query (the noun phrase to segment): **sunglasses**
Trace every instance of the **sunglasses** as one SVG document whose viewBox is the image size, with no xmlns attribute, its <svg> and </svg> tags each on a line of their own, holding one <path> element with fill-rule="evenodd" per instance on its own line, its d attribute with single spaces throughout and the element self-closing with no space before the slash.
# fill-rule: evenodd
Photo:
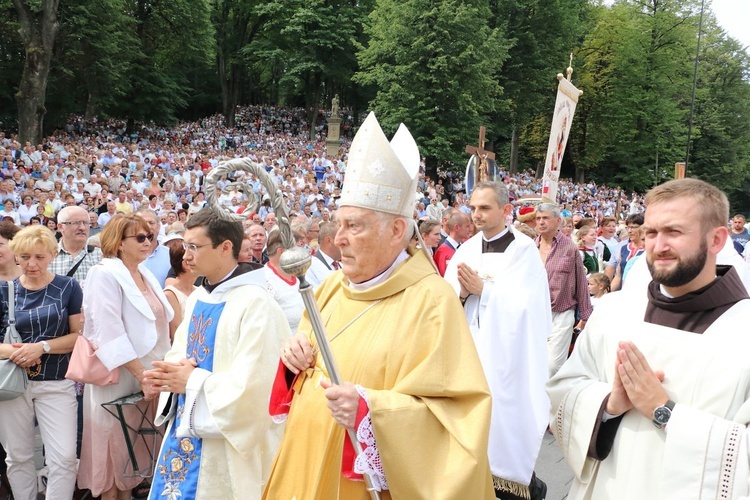
<svg viewBox="0 0 750 500">
<path fill-rule="evenodd" d="M 147 240 L 150 242 L 152 242 L 154 238 L 154 234 L 153 233 L 145 234 L 141 233 L 136 235 L 124 236 L 123 240 L 124 239 L 131 238 L 135 238 L 138 243 L 141 244 L 145 242 Z"/>
</svg>

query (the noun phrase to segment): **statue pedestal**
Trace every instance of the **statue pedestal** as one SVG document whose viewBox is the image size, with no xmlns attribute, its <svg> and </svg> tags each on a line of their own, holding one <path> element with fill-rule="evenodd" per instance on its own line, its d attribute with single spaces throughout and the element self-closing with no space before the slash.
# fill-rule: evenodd
<svg viewBox="0 0 750 500">
<path fill-rule="evenodd" d="M 341 118 L 332 116 L 327 119 L 328 131 L 326 142 L 326 147 L 327 157 L 332 160 L 337 159 L 339 155 L 339 150 L 340 144 L 339 140 L 340 136 L 340 128 Z"/>
</svg>

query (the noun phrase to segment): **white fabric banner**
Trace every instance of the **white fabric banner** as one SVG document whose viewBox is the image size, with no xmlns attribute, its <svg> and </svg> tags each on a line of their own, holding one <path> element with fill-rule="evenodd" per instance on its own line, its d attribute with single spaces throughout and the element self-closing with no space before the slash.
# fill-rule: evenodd
<svg viewBox="0 0 750 500">
<path fill-rule="evenodd" d="M 569 81 L 560 74 L 558 78 L 559 82 L 546 159 L 543 177 L 542 198 L 557 203 L 557 193 L 560 170 L 576 107 L 581 92 Z"/>
</svg>

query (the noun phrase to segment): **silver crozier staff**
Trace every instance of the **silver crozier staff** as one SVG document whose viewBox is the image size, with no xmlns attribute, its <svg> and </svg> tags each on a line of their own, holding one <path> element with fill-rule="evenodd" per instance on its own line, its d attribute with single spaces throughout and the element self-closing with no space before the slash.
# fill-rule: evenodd
<svg viewBox="0 0 750 500">
<path fill-rule="evenodd" d="M 311 263 L 311 256 L 308 251 L 295 245 L 288 213 L 282 194 L 277 188 L 275 183 L 262 166 L 248 158 L 230 160 L 222 163 L 208 174 L 205 184 L 206 198 L 209 205 L 215 212 L 226 219 L 240 221 L 245 219 L 219 204 L 216 182 L 224 175 L 237 171 L 251 172 L 255 175 L 267 191 L 273 206 L 285 250 L 281 257 L 280 264 L 283 271 L 297 277 L 300 282 L 300 292 L 317 341 L 319 351 L 327 369 L 332 384 L 341 385 L 342 381 L 329 344 L 314 297 L 312 286 L 305 279 L 305 274 Z M 238 189 L 252 201 L 244 214 L 257 211 L 261 202 L 250 187 L 239 183 L 235 183 Z M 379 494 L 374 488 L 368 474 L 364 472 L 363 477 L 372 500 L 380 500 Z M 358 457 L 363 451 L 355 431 L 346 429 Z"/>
<path fill-rule="evenodd" d="M 324 361 L 330 379 L 333 384 L 341 385 L 342 381 L 336 364 L 314 296 L 312 285 L 306 281 L 305 274 L 311 265 L 312 257 L 307 249 L 296 246 L 286 249 L 282 254 L 280 264 L 283 271 L 297 277 L 301 283 L 299 288 L 318 346 L 318 350 Z M 353 429 L 346 429 L 357 456 L 364 452 Z M 379 494 L 374 488 L 367 472 L 362 475 L 372 500 L 379 500 Z"/>
</svg>

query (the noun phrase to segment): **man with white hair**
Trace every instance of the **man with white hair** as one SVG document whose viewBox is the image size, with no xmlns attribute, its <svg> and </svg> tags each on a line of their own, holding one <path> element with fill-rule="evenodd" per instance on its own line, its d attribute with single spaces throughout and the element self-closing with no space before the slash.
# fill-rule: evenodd
<svg viewBox="0 0 750 500">
<path fill-rule="evenodd" d="M 361 499 L 368 495 L 359 474 L 367 473 L 373 486 L 388 498 L 453 498 L 494 499 L 486 453 L 491 401 L 482 370 L 466 323 L 461 320 L 461 305 L 446 282 L 437 274 L 427 254 L 407 245 L 415 228 L 411 217 L 419 160 L 418 148 L 403 125 L 389 144 L 373 114 L 369 115 L 354 138 L 338 219 L 340 226 L 334 241 L 341 251 L 342 272 L 325 281 L 316 294 L 343 382 L 332 386 L 308 321 L 303 318 L 296 336 L 285 344 L 271 402 L 272 415 L 288 415 L 286 430 L 263 497 L 268 499 L 285 498 Z M 365 453 L 356 458 L 345 430 L 357 430 Z"/>
<path fill-rule="evenodd" d="M 164 236 L 164 229 L 155 213 L 147 208 L 142 208 L 135 213 L 145 220 L 149 225 L 154 236 L 151 242 L 151 251 L 145 262 L 146 267 L 152 272 L 161 285 L 163 287 L 171 269 L 171 265 L 168 248 L 160 244 L 160 240 L 159 236 Z"/>
<path fill-rule="evenodd" d="M 338 224 L 331 222 L 326 223 L 321 223 L 318 236 L 319 247 L 313 256 L 310 268 L 306 274 L 307 281 L 314 287 L 318 287 L 323 281 L 327 277 L 332 274 L 340 268 L 339 260 L 341 257 L 340 249 L 335 245 L 335 238 L 338 228 Z"/>
<path fill-rule="evenodd" d="M 558 205 L 551 203 L 542 203 L 536 209 L 536 228 L 538 235 L 535 241 L 548 276 L 552 317 L 552 331 L 548 338 L 548 353 L 549 377 L 553 376 L 567 359 L 574 328 L 583 329 L 592 311 L 585 269 L 578 250 L 572 240 L 559 231 L 561 217 Z M 581 317 L 576 325 L 576 310 Z"/>
<path fill-rule="evenodd" d="M 49 266 L 49 271 L 61 275 L 73 276 L 83 287 L 89 269 L 100 262 L 103 256 L 99 248 L 87 244 L 90 232 L 90 221 L 88 212 L 83 208 L 76 206 L 69 206 L 62 209 L 57 216 L 58 226 L 62 236 L 58 244 L 59 248 L 58 254 Z"/>
</svg>

